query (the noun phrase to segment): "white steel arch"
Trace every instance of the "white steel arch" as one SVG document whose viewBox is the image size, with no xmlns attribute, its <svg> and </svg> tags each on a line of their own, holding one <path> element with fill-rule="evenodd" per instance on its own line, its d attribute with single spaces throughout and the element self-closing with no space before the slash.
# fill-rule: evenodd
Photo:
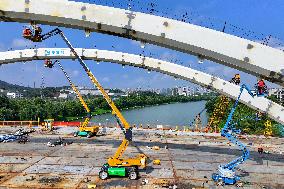
<svg viewBox="0 0 284 189">
<path fill-rule="evenodd" d="M 87 49 L 77 48 L 76 52 L 86 60 L 92 60 L 118 63 L 124 65 L 128 65 L 152 70 L 201 85 L 211 88 L 229 97 L 236 99 L 240 91 L 240 87 L 222 79 L 187 67 L 164 61 L 143 56 L 111 51 L 94 49 Z M 67 48 L 40 48 L 38 49 L 29 49 L 12 51 L 0 52 L 0 65 L 5 64 L 24 61 L 41 60 L 48 58 L 53 59 L 74 59 L 73 53 Z M 252 98 L 246 91 L 241 98 L 241 102 L 254 109 L 267 113 L 271 118 L 284 125 L 284 107 L 263 97 L 258 97 Z"/>
<path fill-rule="evenodd" d="M 42 24 L 61 26 L 78 29 L 88 29 L 92 31 L 120 36 L 155 44 L 195 55 L 201 56 L 209 60 L 232 67 L 259 77 L 262 77 L 274 83 L 284 86 L 284 52 L 255 42 L 213 30 L 182 22 L 157 16 L 110 7 L 65 0 L 0 0 L 0 20 L 10 22 L 29 22 L 32 20 Z"/>
</svg>

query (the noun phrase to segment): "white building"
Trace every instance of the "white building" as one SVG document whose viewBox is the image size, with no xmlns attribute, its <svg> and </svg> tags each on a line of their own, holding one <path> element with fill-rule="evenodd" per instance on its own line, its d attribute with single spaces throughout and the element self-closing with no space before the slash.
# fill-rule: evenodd
<svg viewBox="0 0 284 189">
<path fill-rule="evenodd" d="M 68 93 L 70 94 L 66 93 L 60 93 L 58 97 L 58 98 L 65 99 L 75 99 L 76 98 L 76 94 L 74 93 Z"/>
<path fill-rule="evenodd" d="M 23 94 L 22 94 L 18 92 L 8 92 L 7 95 L 8 98 L 13 98 L 11 99 L 19 98 L 23 98 Z"/>
<path fill-rule="evenodd" d="M 209 93 L 210 91 L 210 90 L 203 87 L 196 87 L 184 86 L 182 87 L 176 87 L 172 89 L 172 95 L 187 96 L 203 94 Z"/>
<path fill-rule="evenodd" d="M 284 88 L 271 88 L 270 90 L 269 88 L 268 94 L 269 96 L 274 95 L 275 95 L 277 99 L 279 99 L 282 103 L 284 100 Z"/>
<path fill-rule="evenodd" d="M 123 97 L 127 97 L 128 95 L 129 94 L 119 93 L 108 93 L 109 96 L 114 97 L 118 97 L 122 96 Z"/>
<path fill-rule="evenodd" d="M 84 87 L 78 87 L 77 85 L 77 88 L 80 92 L 82 96 L 88 95 L 95 96 L 102 96 L 101 92 L 100 91 L 96 89 L 92 89 Z M 75 93 L 72 88 L 68 89 L 62 89 L 61 88 L 60 93 L 74 94 Z M 107 89 L 104 90 L 108 93 L 110 91 Z M 64 96 L 65 98 L 65 95 L 62 95 L 62 97 Z"/>
<path fill-rule="evenodd" d="M 59 98 L 63 99 L 67 99 L 68 98 L 68 94 L 66 93 L 60 93 L 58 97 Z"/>
<path fill-rule="evenodd" d="M 79 91 L 80 91 L 81 95 L 85 95 L 98 96 L 102 96 L 101 92 L 97 89 L 91 88 L 82 87 L 78 87 Z M 110 91 L 107 89 L 105 89 L 106 93 L 107 93 Z"/>
</svg>

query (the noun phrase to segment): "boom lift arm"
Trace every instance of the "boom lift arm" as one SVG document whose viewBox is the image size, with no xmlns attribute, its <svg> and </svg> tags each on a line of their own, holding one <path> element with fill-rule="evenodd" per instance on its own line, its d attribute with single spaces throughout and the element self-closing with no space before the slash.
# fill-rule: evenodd
<svg viewBox="0 0 284 189">
<path fill-rule="evenodd" d="M 73 90 L 76 94 L 80 101 L 87 113 L 87 115 L 83 123 L 80 124 L 79 131 L 76 131 L 74 134 L 75 138 L 77 136 L 85 136 L 89 138 L 97 134 L 99 130 L 99 126 L 88 126 L 89 122 L 91 118 L 91 114 L 90 110 L 88 106 L 84 100 L 80 92 L 73 83 L 67 73 L 64 69 L 61 63 L 57 60 L 52 63 L 52 61 L 48 59 L 46 59 L 45 62 L 45 66 L 49 68 L 53 68 L 53 67 L 57 62 L 68 81 Z"/>
<path fill-rule="evenodd" d="M 241 149 L 243 153 L 242 156 L 232 161 L 225 165 L 220 165 L 218 169 L 219 174 L 215 173 L 212 175 L 212 179 L 216 182 L 227 184 L 234 184 L 241 179 L 239 178 L 241 177 L 236 176 L 235 171 L 236 166 L 237 166 L 242 163 L 249 158 L 249 151 L 244 144 L 239 141 L 236 135 L 240 133 L 240 130 L 235 128 L 236 123 L 232 123 L 232 119 L 235 111 L 239 102 L 241 96 L 245 88 L 251 96 L 254 97 L 254 95 L 249 89 L 246 85 L 243 84 L 240 89 L 240 93 L 232 108 L 230 113 L 224 126 L 221 132 L 221 136 L 226 137 L 230 142 L 235 144 Z"/>
<path fill-rule="evenodd" d="M 70 49 L 91 80 L 94 85 L 99 89 L 105 99 L 112 110 L 112 113 L 115 117 L 125 136 L 123 140 L 113 157 L 110 157 L 107 164 L 103 165 L 103 166 L 100 172 L 100 179 L 107 179 L 109 175 L 126 176 L 126 172 L 130 179 L 137 179 L 138 175 L 138 167 L 145 168 L 146 166 L 146 160 L 147 158 L 145 154 L 140 154 L 135 158 L 126 159 L 122 159 L 122 156 L 130 142 L 132 141 L 132 128 L 123 116 L 112 100 L 92 73 L 83 60 L 77 53 L 62 31 L 58 28 L 57 28 L 47 33 L 42 35 L 41 36 L 41 42 L 51 37 L 59 34 L 64 41 Z M 121 174 L 122 170 L 116 170 L 119 168 L 124 169 L 124 173 Z"/>
<path fill-rule="evenodd" d="M 60 62 L 59 61 L 55 61 L 54 65 L 55 63 L 59 63 L 58 64 L 65 76 L 73 90 L 75 92 L 81 103 L 85 109 L 87 113 L 87 116 L 81 126 L 81 130 L 82 128 L 83 130 L 87 127 L 89 122 L 91 118 L 91 112 L 88 106 L 84 100 L 81 94 L 77 88 L 73 83 L 67 73 L 64 69 Z"/>
</svg>

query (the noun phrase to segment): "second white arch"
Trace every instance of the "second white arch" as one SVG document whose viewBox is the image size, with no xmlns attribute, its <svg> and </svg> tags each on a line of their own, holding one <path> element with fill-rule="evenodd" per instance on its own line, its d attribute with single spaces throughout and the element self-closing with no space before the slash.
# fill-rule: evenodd
<svg viewBox="0 0 284 189">
<path fill-rule="evenodd" d="M 125 53 L 104 50 L 92 49 L 87 49 L 77 48 L 76 50 L 81 57 L 86 60 L 92 60 L 110 62 L 139 67 L 145 69 L 149 69 L 181 79 L 203 86 L 208 87 L 226 96 L 236 99 L 240 91 L 240 87 L 222 79 L 187 67 L 164 61 L 147 57 Z M 4 64 L 27 61 L 38 60 L 42 60 L 47 58 L 54 59 L 74 59 L 74 56 L 69 48 L 41 48 L 37 49 L 30 49 L 4 52 L 0 52 L 0 65 Z M 271 118 L 284 125 L 284 107 L 263 97 L 251 97 L 246 91 L 242 96 L 240 100 L 243 103 L 254 109 L 267 113 Z"/>
</svg>

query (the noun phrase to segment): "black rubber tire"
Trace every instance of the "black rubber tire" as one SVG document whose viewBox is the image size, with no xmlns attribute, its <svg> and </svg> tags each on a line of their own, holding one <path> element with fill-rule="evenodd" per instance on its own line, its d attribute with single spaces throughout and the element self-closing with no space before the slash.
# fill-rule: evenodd
<svg viewBox="0 0 284 189">
<path fill-rule="evenodd" d="M 138 178 L 138 173 L 135 169 L 131 169 L 128 173 L 128 176 L 130 180 L 137 180 Z"/>
<path fill-rule="evenodd" d="M 217 183 L 216 185 L 219 186 L 224 186 L 225 185 L 223 180 L 221 178 Z"/>
<path fill-rule="evenodd" d="M 94 134 L 90 132 L 87 134 L 87 138 L 91 138 L 93 135 Z"/>
<path fill-rule="evenodd" d="M 99 177 L 101 180 L 105 180 L 108 179 L 108 173 L 106 171 L 102 171 L 102 169 L 99 173 Z"/>
</svg>

